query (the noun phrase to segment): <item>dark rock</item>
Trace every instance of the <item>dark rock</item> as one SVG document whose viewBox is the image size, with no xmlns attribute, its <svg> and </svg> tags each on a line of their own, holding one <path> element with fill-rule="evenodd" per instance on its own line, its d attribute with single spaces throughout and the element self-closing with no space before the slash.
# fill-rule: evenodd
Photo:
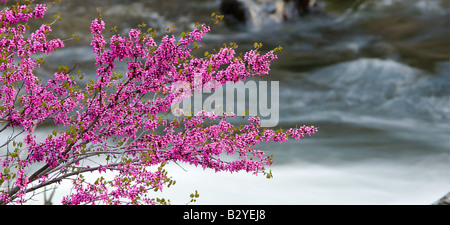
<svg viewBox="0 0 450 225">
<path fill-rule="evenodd" d="M 287 2 L 294 1 L 295 3 L 296 8 L 300 16 L 301 15 L 305 15 L 309 13 L 310 13 L 310 9 L 316 6 L 316 4 L 317 4 L 315 0 L 285 0 L 285 2 Z"/>
<path fill-rule="evenodd" d="M 220 5 L 220 9 L 221 13 L 225 15 L 228 20 L 230 17 L 236 22 L 241 23 L 245 23 L 252 19 L 255 20 L 255 15 L 260 18 L 272 18 L 276 22 L 280 22 L 295 19 L 295 17 L 302 16 L 309 14 L 311 10 L 316 8 L 316 0 L 222 0 Z"/>
<path fill-rule="evenodd" d="M 435 205 L 450 205 L 450 192 L 448 193 L 443 197 L 434 203 L 432 204 Z"/>
<path fill-rule="evenodd" d="M 246 10 L 242 2 L 237 0 L 222 0 L 220 5 L 220 9 L 223 15 L 231 15 L 234 17 L 233 18 L 242 23 L 245 23 L 247 19 L 246 17 Z"/>
</svg>

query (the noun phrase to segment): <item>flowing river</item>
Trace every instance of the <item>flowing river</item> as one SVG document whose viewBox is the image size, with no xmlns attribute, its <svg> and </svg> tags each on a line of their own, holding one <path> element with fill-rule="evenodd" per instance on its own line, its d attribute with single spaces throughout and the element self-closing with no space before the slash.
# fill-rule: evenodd
<svg viewBox="0 0 450 225">
<path fill-rule="evenodd" d="M 178 184 L 166 190 L 163 196 L 170 199 L 173 204 L 184 204 L 189 201 L 189 194 L 198 189 L 200 196 L 196 204 L 431 204 L 450 191 L 450 71 L 449 2 L 444 0 L 346 0 L 340 1 L 318 0 L 322 13 L 309 14 L 294 21 L 264 26 L 234 25 L 224 22 L 214 26 L 203 42 L 206 50 L 220 47 L 223 42 L 237 42 L 241 51 L 253 48 L 253 42 L 261 42 L 265 51 L 280 45 L 284 47 L 283 54 L 273 63 L 271 74 L 262 80 L 279 81 L 279 126 L 285 128 L 306 124 L 320 127 L 317 134 L 299 141 L 290 141 L 280 144 L 268 143 L 259 147 L 274 156 L 273 179 L 243 173 L 235 174 L 224 174 L 183 165 L 169 165 L 168 170 Z M 88 0 L 84 1 L 64 1 L 49 11 L 49 22 L 55 12 L 61 12 L 62 21 L 55 22 L 52 35 L 67 39 L 74 33 L 80 36 L 80 41 L 66 41 L 67 47 L 46 57 L 47 63 L 39 70 L 44 76 L 55 71 L 58 65 L 75 66 L 89 76 L 95 76 L 94 56 L 90 47 L 90 23 L 97 15 L 97 7 L 107 24 L 107 30 L 117 24 L 119 32 L 123 33 L 143 22 L 157 30 L 160 35 L 166 34 L 166 28 L 175 24 L 177 35 L 197 22 L 208 22 L 212 12 L 220 13 L 218 0 L 165 1 L 123 0 Z M 62 191 L 57 191 L 52 202 L 59 203 Z M 61 183 L 61 189 L 70 189 L 69 183 Z M 36 132 L 47 132 L 45 127 Z"/>
</svg>

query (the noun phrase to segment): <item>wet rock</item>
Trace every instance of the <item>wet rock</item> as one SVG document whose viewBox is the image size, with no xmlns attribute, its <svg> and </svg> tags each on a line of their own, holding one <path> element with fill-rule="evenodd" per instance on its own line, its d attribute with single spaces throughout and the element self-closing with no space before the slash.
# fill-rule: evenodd
<svg viewBox="0 0 450 225">
<path fill-rule="evenodd" d="M 450 205 L 450 191 L 449 193 L 434 203 L 432 204 L 435 205 Z"/>
<path fill-rule="evenodd" d="M 232 19 L 234 19 L 239 22 L 244 23 L 247 21 L 246 9 L 244 5 L 241 1 L 235 0 L 222 0 L 221 3 L 220 8 L 221 12 L 225 15 L 232 15 Z"/>
<path fill-rule="evenodd" d="M 300 16 L 309 14 L 316 6 L 316 0 L 222 0 L 220 6 L 221 13 L 225 15 L 227 19 L 240 23 L 253 23 L 253 25 L 263 22 L 263 23 L 272 22 L 279 23 L 284 21 L 293 20 Z"/>
</svg>

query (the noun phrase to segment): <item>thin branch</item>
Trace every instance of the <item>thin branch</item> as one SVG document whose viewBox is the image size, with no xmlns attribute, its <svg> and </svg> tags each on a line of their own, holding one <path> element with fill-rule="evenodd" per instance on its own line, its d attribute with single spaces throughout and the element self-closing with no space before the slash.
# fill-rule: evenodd
<svg viewBox="0 0 450 225">
<path fill-rule="evenodd" d="M 84 173 L 93 171 L 98 170 L 98 169 L 100 166 L 96 167 L 93 167 L 81 169 L 81 170 L 68 173 L 65 174 L 59 177 L 49 181 L 45 182 L 42 183 L 30 188 L 25 190 L 25 193 L 31 192 L 54 183 L 59 182 L 62 180 L 72 176 L 77 175 Z M 123 163 L 114 163 L 116 164 L 112 164 L 108 165 L 107 169 L 113 170 L 117 170 L 117 169 L 113 167 L 118 166 Z M 138 160 L 136 159 L 134 160 L 130 161 L 132 162 L 137 162 Z M 11 200 L 12 200 L 17 197 L 13 196 L 12 195 Z"/>
</svg>

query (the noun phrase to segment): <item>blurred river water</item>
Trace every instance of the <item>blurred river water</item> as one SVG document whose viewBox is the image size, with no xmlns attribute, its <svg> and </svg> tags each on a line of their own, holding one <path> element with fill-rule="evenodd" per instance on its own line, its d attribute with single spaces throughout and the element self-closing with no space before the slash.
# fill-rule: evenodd
<svg viewBox="0 0 450 225">
<path fill-rule="evenodd" d="M 203 42 L 206 50 L 221 47 L 223 42 L 237 42 L 241 51 L 253 48 L 253 42 L 261 42 L 265 52 L 281 44 L 284 48 L 283 54 L 273 63 L 270 75 L 259 80 L 280 81 L 280 114 L 279 127 L 287 128 L 305 124 L 319 127 L 319 132 L 311 137 L 279 144 L 270 143 L 261 145 L 260 149 L 274 155 L 273 179 L 245 174 L 219 174 L 186 165 L 169 165 L 169 173 L 178 183 L 163 194 L 174 204 L 186 204 L 190 193 L 197 189 L 200 194 L 197 204 L 430 204 L 450 191 L 450 67 L 449 2 L 444 0 L 318 0 L 322 13 L 304 16 L 295 21 L 258 28 L 241 25 L 231 25 L 224 22 L 214 26 Z M 62 20 L 54 24 L 52 35 L 63 39 L 68 38 L 74 33 L 80 36 L 80 41 L 67 41 L 66 47 L 45 57 L 46 63 L 39 71 L 44 77 L 53 74 L 58 65 L 76 66 L 88 76 L 95 77 L 94 56 L 90 47 L 90 23 L 98 14 L 96 7 L 101 11 L 108 29 L 117 25 L 121 34 L 143 22 L 157 30 L 160 36 L 166 34 L 166 28 L 174 24 L 178 33 L 192 27 L 195 22 L 208 22 L 212 12 L 219 13 L 219 0 L 164 1 L 124 0 L 87 0 L 83 1 L 63 1 L 48 12 L 50 22 L 54 13 L 61 12 Z M 58 203 L 61 198 L 57 192 L 53 203 Z M 69 183 L 62 183 L 61 188 L 70 188 Z M 36 132 L 48 132 L 44 126 Z"/>
</svg>

